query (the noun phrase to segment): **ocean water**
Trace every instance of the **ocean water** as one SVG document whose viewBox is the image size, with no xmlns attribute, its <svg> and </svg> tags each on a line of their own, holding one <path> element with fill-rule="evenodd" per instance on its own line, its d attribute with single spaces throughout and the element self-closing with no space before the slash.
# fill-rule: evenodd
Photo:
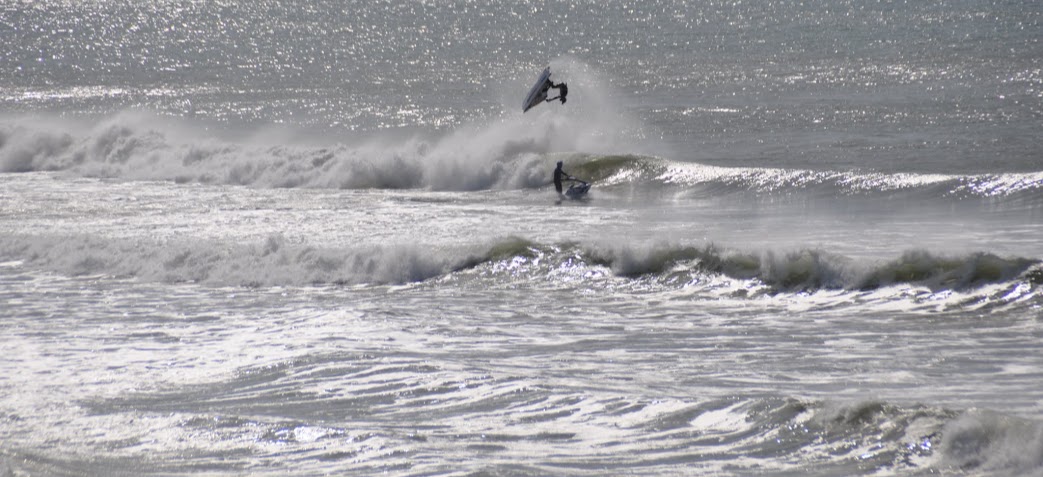
<svg viewBox="0 0 1043 477">
<path fill-rule="evenodd" d="M 367 475 L 550 476 L 1043 475 L 1043 3 L 1025 0 L 881 1 L 434 1 L 0 0 L 0 475 Z M 569 86 L 569 100 L 520 111 L 530 83 L 547 66 Z M 594 183 L 586 200 L 561 200 L 548 182 L 559 159 L 570 173 Z"/>
</svg>

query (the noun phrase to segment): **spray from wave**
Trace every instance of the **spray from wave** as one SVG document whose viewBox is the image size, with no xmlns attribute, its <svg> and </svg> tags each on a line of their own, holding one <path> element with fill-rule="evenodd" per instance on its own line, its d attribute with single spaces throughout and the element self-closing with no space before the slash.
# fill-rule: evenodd
<svg viewBox="0 0 1043 477">
<path fill-rule="evenodd" d="M 265 145 L 259 141 L 229 142 L 198 135 L 185 139 L 173 131 L 179 127 L 170 121 L 138 113 L 124 113 L 92 127 L 68 128 L 31 121 L 15 126 L 6 124 L 0 128 L 0 172 L 60 171 L 76 176 L 240 185 L 259 187 L 361 188 L 429 188 L 437 190 L 468 190 L 527 187 L 543 182 L 539 154 L 549 150 L 553 137 L 536 133 L 523 137 L 507 133 L 511 125 L 505 122 L 482 130 L 461 130 L 435 141 L 414 137 L 388 144 L 378 141 L 356 145 L 314 146 L 290 144 Z"/>
<path fill-rule="evenodd" d="M 544 156 L 557 152 L 606 154 L 623 150 L 638 153 L 649 150 L 636 139 L 640 124 L 616 109 L 597 73 L 575 60 L 559 59 L 555 65 L 575 89 L 566 108 L 543 107 L 525 114 L 513 107 L 494 121 L 469 124 L 439 135 L 419 132 L 377 135 L 334 145 L 299 144 L 292 133 L 267 128 L 238 141 L 219 137 L 202 125 L 166 118 L 139 111 L 129 111 L 92 123 L 37 116 L 0 118 L 0 172 L 60 171 L 71 175 L 136 180 L 157 180 L 287 188 L 293 187 L 354 189 L 375 188 L 418 188 L 452 191 L 541 187 L 548 183 L 552 162 Z"/>
<path fill-rule="evenodd" d="M 627 184 L 653 190 L 690 190 L 713 195 L 736 192 L 775 194 L 806 192 L 828 195 L 921 193 L 929 197 L 1014 199 L 1036 207 L 1043 202 L 1043 172 L 970 175 L 887 173 L 868 171 L 822 171 L 761 168 L 729 168 L 682 162 L 641 154 L 652 149 L 635 142 L 634 122 L 604 110 L 610 106 L 590 99 L 594 106 L 578 105 L 567 113 L 548 108 L 504 117 L 489 124 L 471 124 L 437 137 L 417 133 L 402 138 L 375 137 L 348 144 L 320 145 L 298 143 L 282 134 L 263 130 L 244 140 L 225 140 L 197 126 L 140 112 L 125 112 L 92 125 L 51 118 L 0 118 L 0 172 L 15 173 L 49 171 L 81 177 L 151 180 L 273 188 L 392 189 L 423 189 L 449 191 L 539 188 L 549 183 L 553 161 L 565 159 L 572 174 L 597 182 L 600 189 Z"/>
</svg>

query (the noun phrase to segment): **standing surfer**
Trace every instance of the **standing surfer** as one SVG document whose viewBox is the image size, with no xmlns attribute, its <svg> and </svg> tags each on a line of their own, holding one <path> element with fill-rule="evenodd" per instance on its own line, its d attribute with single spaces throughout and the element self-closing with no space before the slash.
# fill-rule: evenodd
<svg viewBox="0 0 1043 477">
<path fill-rule="evenodd" d="M 556 165 L 556 169 L 554 170 L 553 181 L 557 192 L 560 196 L 563 192 L 562 185 L 563 180 L 574 180 L 571 176 L 563 170 L 563 161 L 558 161 Z"/>
</svg>

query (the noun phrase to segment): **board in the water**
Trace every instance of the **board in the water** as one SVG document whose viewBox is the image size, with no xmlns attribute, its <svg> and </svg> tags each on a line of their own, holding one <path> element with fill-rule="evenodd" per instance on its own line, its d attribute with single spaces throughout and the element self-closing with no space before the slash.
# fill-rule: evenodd
<svg viewBox="0 0 1043 477">
<path fill-rule="evenodd" d="M 535 106 L 545 101 L 547 96 L 547 89 L 544 88 L 545 83 L 548 81 L 551 75 L 550 69 L 548 66 L 540 75 L 538 79 L 529 92 L 523 104 L 523 113 Z"/>
</svg>

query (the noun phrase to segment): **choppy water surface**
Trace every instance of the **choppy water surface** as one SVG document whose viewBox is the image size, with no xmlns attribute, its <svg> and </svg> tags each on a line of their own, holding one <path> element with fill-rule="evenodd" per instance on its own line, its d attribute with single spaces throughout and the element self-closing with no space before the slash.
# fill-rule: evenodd
<svg viewBox="0 0 1043 477">
<path fill-rule="evenodd" d="M 925 4 L 837 2 L 411 2 L 11 2 L 0 2 L 0 135 L 0 475 L 1043 475 L 1043 189 L 1040 6 L 1033 2 L 960 1 Z M 518 102 L 547 63 L 570 88 L 569 101 L 520 113 Z M 559 159 L 569 172 L 595 183 L 588 201 L 558 200 L 548 182 Z"/>
<path fill-rule="evenodd" d="M 818 473 L 1023 472 L 1036 468 L 1040 430 L 1039 265 L 1035 258 L 911 250 L 888 257 L 882 247 L 828 247 L 861 230 L 851 225 L 822 234 L 789 232 L 789 241 L 814 239 L 802 250 L 760 233 L 744 243 L 714 242 L 750 220 L 782 233 L 778 217 L 798 218 L 806 205 L 760 205 L 769 210 L 719 211 L 697 199 L 663 205 L 685 215 L 685 221 L 608 192 L 588 203 L 553 205 L 545 191 L 459 193 L 278 190 L 55 178 L 49 174 L 5 177 L 5 227 L 4 254 L 21 258 L 4 264 L 6 415 L 8 468 L 48 474 L 108 473 L 285 472 L 563 474 L 714 472 Z M 913 239 L 922 229 L 899 221 L 879 225 L 876 234 Z M 1032 243 L 1038 229 L 1021 238 L 1011 226 L 1008 252 Z M 837 221 L 800 221 L 810 227 L 838 228 Z M 847 248 L 869 256 L 837 256 Z"/>
</svg>

